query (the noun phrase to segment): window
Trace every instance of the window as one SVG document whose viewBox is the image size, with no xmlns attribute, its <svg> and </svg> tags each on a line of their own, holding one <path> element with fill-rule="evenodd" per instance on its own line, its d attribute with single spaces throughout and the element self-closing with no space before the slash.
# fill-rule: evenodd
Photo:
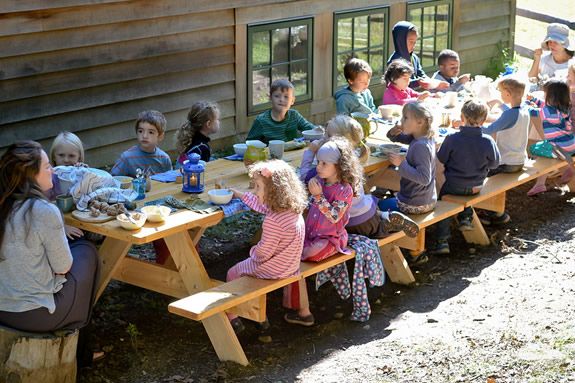
<svg viewBox="0 0 575 383">
<path fill-rule="evenodd" d="M 352 57 L 356 57 L 364 60 L 368 62 L 372 68 L 374 79 L 383 75 L 386 61 L 388 36 L 387 38 L 389 7 L 374 8 L 352 11 L 341 12 L 334 15 L 334 37 L 333 92 L 345 85 L 346 81 L 343 72 L 343 68 L 347 60 Z"/>
<path fill-rule="evenodd" d="M 298 102 L 310 100 L 312 95 L 312 52 L 313 44 L 312 40 L 313 20 L 309 18 L 267 24 L 262 24 L 248 26 L 248 113 L 254 113 L 270 107 L 269 96 L 270 85 L 275 79 L 286 78 L 292 82 L 295 88 L 295 95 Z"/>
<path fill-rule="evenodd" d="M 415 48 L 415 52 L 420 58 L 424 70 L 431 70 L 435 68 L 436 64 L 436 59 L 440 51 L 451 46 L 451 24 L 452 0 L 442 0 L 440 1 L 427 1 L 408 4 L 407 10 L 408 14 L 408 20 L 417 26 L 420 34 L 417 44 Z"/>
</svg>

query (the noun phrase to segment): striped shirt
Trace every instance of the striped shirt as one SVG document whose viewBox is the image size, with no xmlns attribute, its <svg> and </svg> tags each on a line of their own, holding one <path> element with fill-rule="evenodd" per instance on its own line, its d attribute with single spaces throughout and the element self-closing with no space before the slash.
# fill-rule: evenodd
<svg viewBox="0 0 575 383">
<path fill-rule="evenodd" d="M 536 99 L 532 101 L 540 108 L 533 108 L 530 110 L 531 116 L 540 117 L 542 122 L 542 126 L 544 131 L 544 139 L 547 140 L 554 145 L 562 149 L 562 151 L 569 155 L 575 155 L 575 132 L 573 131 L 572 124 L 567 113 L 564 113 L 555 107 L 546 105 L 544 101 Z"/>
<path fill-rule="evenodd" d="M 268 207 L 259 203 L 257 196 L 249 192 L 244 194 L 242 199 L 244 203 L 254 210 L 265 215 L 262 227 L 262 236 L 258 244 L 252 247 L 250 251 L 250 257 L 237 265 L 242 276 L 247 275 L 262 279 L 279 279 L 288 277 L 298 274 L 305 235 L 305 224 L 302 215 L 292 211 L 276 212 L 270 211 Z"/>
<path fill-rule="evenodd" d="M 285 119 L 281 121 L 275 121 L 271 115 L 271 110 L 266 111 L 258 115 L 254 121 L 246 139 L 249 140 L 259 140 L 267 144 L 271 140 L 282 140 L 287 142 L 296 138 L 300 135 L 298 131 L 310 130 L 315 128 L 315 125 L 306 120 L 298 111 L 291 109 L 287 112 Z"/>
<path fill-rule="evenodd" d="M 112 176 L 121 175 L 125 176 L 136 177 L 136 172 L 138 168 L 144 170 L 148 170 L 153 174 L 161 173 L 172 170 L 171 158 L 157 146 L 153 153 L 145 152 L 140 149 L 139 145 L 135 145 L 126 151 L 122 153 L 121 157 L 117 160 L 111 171 Z"/>
</svg>

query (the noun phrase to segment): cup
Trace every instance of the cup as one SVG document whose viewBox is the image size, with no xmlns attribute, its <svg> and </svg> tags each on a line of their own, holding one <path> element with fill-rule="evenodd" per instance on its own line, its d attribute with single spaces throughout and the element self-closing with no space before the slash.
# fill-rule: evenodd
<svg viewBox="0 0 575 383">
<path fill-rule="evenodd" d="M 281 140 L 270 140 L 268 146 L 271 159 L 282 159 L 284 154 L 285 142 Z"/>
<path fill-rule="evenodd" d="M 393 105 L 382 105 L 378 107 L 379 112 L 382 118 L 387 120 L 392 119 L 394 115 L 397 108 Z"/>
<path fill-rule="evenodd" d="M 456 106 L 458 98 L 458 94 L 457 92 L 449 91 L 450 92 L 446 92 L 444 98 L 446 107 L 447 107 L 451 108 Z"/>
<path fill-rule="evenodd" d="M 136 191 L 138 195 L 137 194 L 136 200 L 140 200 L 145 198 L 146 182 L 147 181 L 143 178 L 136 178 L 132 180 L 132 183 L 134 191 Z"/>
<path fill-rule="evenodd" d="M 68 195 L 58 195 L 56 198 L 56 204 L 59 209 L 62 213 L 68 213 L 74 210 L 74 201 L 72 196 Z"/>
</svg>

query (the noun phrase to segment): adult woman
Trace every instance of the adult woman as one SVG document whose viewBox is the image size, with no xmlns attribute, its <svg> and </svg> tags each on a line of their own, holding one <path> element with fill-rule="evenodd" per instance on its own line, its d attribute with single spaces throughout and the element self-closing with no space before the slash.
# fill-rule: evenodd
<svg viewBox="0 0 575 383">
<path fill-rule="evenodd" d="M 541 48 L 537 48 L 534 52 L 534 60 L 531 68 L 529 72 L 529 77 L 537 77 L 538 75 L 550 77 L 554 77 L 558 75 L 566 77 L 569 60 L 574 57 L 575 45 L 569 41 L 569 29 L 566 25 L 558 23 L 553 23 L 548 25 L 547 34 L 541 45 Z M 543 50 L 550 52 L 543 53 Z"/>
<path fill-rule="evenodd" d="M 64 329 L 80 329 L 88 324 L 93 304 L 99 264 L 96 249 L 90 242 L 83 240 L 74 241 L 69 247 L 65 234 L 62 217 L 57 208 L 48 202 L 43 192 L 52 188 L 52 170 L 47 156 L 40 145 L 32 140 L 12 144 L 0 159 L 0 324 L 23 331 L 36 332 L 47 332 Z M 79 347 L 79 358 L 84 358 L 83 349 Z"/>
</svg>

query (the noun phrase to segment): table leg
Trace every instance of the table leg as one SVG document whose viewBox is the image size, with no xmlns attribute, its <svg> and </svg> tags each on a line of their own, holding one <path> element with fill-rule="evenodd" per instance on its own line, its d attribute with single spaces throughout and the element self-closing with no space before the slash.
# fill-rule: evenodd
<svg viewBox="0 0 575 383">
<path fill-rule="evenodd" d="M 104 291 L 115 272 L 128 252 L 131 246 L 130 242 L 123 241 L 109 237 L 107 237 L 99 248 L 99 256 L 101 264 L 99 284 L 96 295 L 96 302 Z"/>
</svg>

